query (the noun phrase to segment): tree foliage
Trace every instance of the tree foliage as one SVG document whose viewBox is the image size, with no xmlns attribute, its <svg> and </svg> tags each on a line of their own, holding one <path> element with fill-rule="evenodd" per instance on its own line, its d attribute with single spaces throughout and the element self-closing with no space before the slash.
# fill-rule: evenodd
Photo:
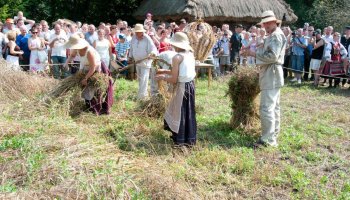
<svg viewBox="0 0 350 200">
<path fill-rule="evenodd" d="M 8 17 L 12 17 L 16 15 L 19 10 L 23 11 L 28 18 L 38 21 L 42 19 L 52 22 L 60 18 L 66 18 L 71 20 L 97 24 L 101 21 L 115 23 L 118 18 L 123 19 L 134 24 L 135 20 L 131 15 L 140 4 L 142 0 L 108 0 L 104 1 L 100 0 L 0 0 L 0 20 L 3 21 Z M 286 0 L 290 5 L 299 19 L 294 26 L 297 27 L 301 27 L 304 22 L 309 22 L 319 29 L 329 25 L 333 25 L 338 31 L 342 31 L 342 27 L 350 24 L 346 24 L 350 16 L 350 0 Z"/>
<path fill-rule="evenodd" d="M 342 32 L 344 26 L 349 25 L 350 12 L 349 13 L 350 7 L 350 0 L 286 0 L 286 2 L 290 4 L 295 13 L 298 17 L 298 20 L 295 25 L 297 27 L 302 27 L 304 22 L 308 22 L 317 28 L 321 29 L 325 27 L 330 25 L 334 27 L 336 31 Z"/>
<path fill-rule="evenodd" d="M 322 28 L 330 25 L 334 27 L 335 31 L 342 32 L 345 26 L 350 25 L 350 20 L 349 22 L 350 16 L 350 1 L 348 0 L 335 0 L 331 1 L 327 0 L 316 0 L 313 4 L 313 9 L 309 10 L 308 14 L 309 16 L 310 22 L 316 26 L 317 27 Z"/>
<path fill-rule="evenodd" d="M 131 16 L 133 12 L 141 2 L 141 0 L 111 0 L 107 1 L 95 0 L 24 0 L 0 0 L 0 17 L 3 22 L 8 17 L 13 17 L 19 10 L 23 11 L 26 16 L 37 21 L 44 19 L 50 22 L 56 21 L 57 19 L 64 18 L 70 19 L 74 21 L 78 21 L 97 24 L 101 21 L 115 23 L 117 19 L 121 18 L 122 19 L 133 22 L 134 20 L 132 16 Z"/>
</svg>

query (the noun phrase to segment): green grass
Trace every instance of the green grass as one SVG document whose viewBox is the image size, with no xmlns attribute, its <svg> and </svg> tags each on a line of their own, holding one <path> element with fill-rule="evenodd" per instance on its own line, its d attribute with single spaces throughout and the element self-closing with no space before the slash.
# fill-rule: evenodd
<svg viewBox="0 0 350 200">
<path fill-rule="evenodd" d="M 137 93 L 137 83 L 121 79 L 116 82 L 115 104 L 111 115 L 98 117 L 88 113 L 71 118 L 66 110 L 68 102 L 61 104 L 55 103 L 48 107 L 28 107 L 28 102 L 24 100 L 12 105 L 0 113 L 0 131 L 0 167 L 3 171 L 0 176 L 0 197 L 5 199 L 18 197 L 27 198 L 39 197 L 51 199 L 239 199 L 350 199 L 350 164 L 349 159 L 350 123 L 350 90 L 338 89 L 313 89 L 307 84 L 297 87 L 289 85 L 283 88 L 281 97 L 282 113 L 281 133 L 279 137 L 279 147 L 254 150 L 250 147 L 257 138 L 255 133 L 244 133 L 239 130 L 233 130 L 229 124 L 231 115 L 230 102 L 226 94 L 228 88 L 227 79 L 214 81 L 208 90 L 206 79 L 200 79 L 196 85 L 196 104 L 198 128 L 198 144 L 192 149 L 173 149 L 169 133 L 163 130 L 163 120 L 145 117 L 140 114 L 139 103 L 136 99 Z"/>
</svg>

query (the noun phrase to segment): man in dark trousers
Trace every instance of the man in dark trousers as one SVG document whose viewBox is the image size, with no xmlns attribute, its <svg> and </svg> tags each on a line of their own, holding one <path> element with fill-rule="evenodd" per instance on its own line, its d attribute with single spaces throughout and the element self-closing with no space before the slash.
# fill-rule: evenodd
<svg viewBox="0 0 350 200">
<path fill-rule="evenodd" d="M 242 29 L 243 31 L 243 26 L 240 24 L 235 26 L 235 31 L 233 35 L 231 37 L 229 47 L 231 55 L 230 56 L 230 62 L 233 64 L 239 63 L 239 52 L 242 46 L 241 39 L 242 41 L 241 35 Z"/>
</svg>

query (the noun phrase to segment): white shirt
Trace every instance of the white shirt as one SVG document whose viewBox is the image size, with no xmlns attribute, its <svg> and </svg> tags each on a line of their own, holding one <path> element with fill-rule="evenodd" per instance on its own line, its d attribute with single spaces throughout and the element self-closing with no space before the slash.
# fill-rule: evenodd
<svg viewBox="0 0 350 200">
<path fill-rule="evenodd" d="M 129 57 L 134 59 L 136 62 L 143 59 L 148 57 L 149 54 L 152 54 L 157 55 L 158 53 L 157 49 L 154 44 L 152 40 L 148 35 L 144 34 L 143 38 L 140 40 L 137 39 L 136 36 L 133 36 L 132 41 L 131 39 L 130 46 Z M 138 64 L 137 65 L 148 68 L 151 68 L 152 60 L 145 60 Z"/>
<path fill-rule="evenodd" d="M 102 59 L 109 59 L 110 55 L 109 57 L 109 50 L 110 44 L 108 40 L 107 39 L 103 39 L 102 41 L 98 39 L 94 41 L 97 43 L 95 48 L 99 54 Z"/>
<path fill-rule="evenodd" d="M 65 49 L 64 44 L 68 41 L 67 37 L 65 33 L 62 32 L 58 35 L 55 34 L 55 33 L 50 36 L 50 38 L 49 42 L 51 43 L 54 39 L 59 38 L 59 40 L 55 41 L 52 49 L 51 50 L 51 56 L 57 56 L 66 57 L 66 47 Z"/>
<path fill-rule="evenodd" d="M 165 51 L 159 54 L 159 57 L 165 61 L 169 64 L 172 65 L 172 61 L 173 57 L 177 54 L 175 51 L 172 51 L 168 50 L 170 51 Z M 162 62 L 158 62 L 159 66 L 163 69 L 169 69 L 169 66 L 165 64 Z"/>
<path fill-rule="evenodd" d="M 179 67 L 179 71 L 178 82 L 189 82 L 193 80 L 196 76 L 195 65 L 195 58 L 192 52 L 188 52 L 188 51 L 184 53 L 178 53 L 183 56 L 183 60 L 180 64 Z"/>
<path fill-rule="evenodd" d="M 331 35 L 327 36 L 328 35 L 323 36 L 322 39 L 323 39 L 328 43 L 333 42 L 333 36 Z"/>
<path fill-rule="evenodd" d="M 100 66 L 101 60 L 100 55 L 98 53 L 92 46 L 88 46 L 88 48 L 85 54 L 86 55 L 80 55 L 78 51 L 77 57 L 78 55 L 80 58 L 80 70 L 89 71 L 90 65 L 90 63 L 87 57 L 88 52 L 90 52 L 94 55 L 95 61 L 95 63 L 99 66 L 96 69 L 96 71 L 100 72 L 101 70 L 101 64 Z"/>
</svg>

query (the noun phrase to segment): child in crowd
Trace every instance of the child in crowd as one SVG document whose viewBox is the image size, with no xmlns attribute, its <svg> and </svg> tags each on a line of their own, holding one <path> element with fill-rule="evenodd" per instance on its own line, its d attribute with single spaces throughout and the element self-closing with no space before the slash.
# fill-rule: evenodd
<svg viewBox="0 0 350 200">
<path fill-rule="evenodd" d="M 117 64 L 121 64 L 123 68 L 128 66 L 128 61 L 127 63 L 128 54 L 130 47 L 129 43 L 126 40 L 126 36 L 124 34 L 120 34 L 119 37 L 119 41 L 116 46 L 115 49 L 117 53 L 117 62 L 120 62 Z M 127 71 L 124 71 L 122 74 L 126 76 L 128 75 Z"/>
</svg>

